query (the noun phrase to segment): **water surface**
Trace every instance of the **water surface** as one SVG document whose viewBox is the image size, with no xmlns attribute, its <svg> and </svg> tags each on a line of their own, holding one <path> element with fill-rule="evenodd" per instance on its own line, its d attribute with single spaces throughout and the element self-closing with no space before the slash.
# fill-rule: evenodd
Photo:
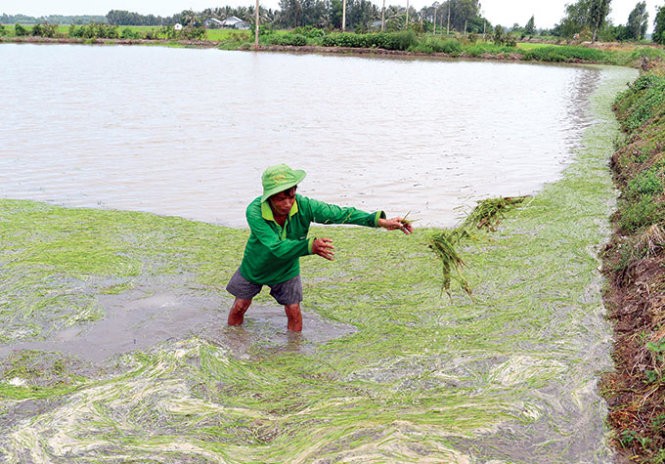
<svg viewBox="0 0 665 464">
<path fill-rule="evenodd" d="M 0 46 L 0 60 L 7 64 L 0 75 L 0 99 L 6 111 L 0 131 L 0 197 L 34 199 L 65 205 L 148 211 L 238 227 L 245 226 L 244 206 L 260 192 L 260 174 L 267 165 L 284 162 L 309 172 L 299 191 L 322 200 L 396 214 L 409 213 L 423 225 L 453 225 L 477 200 L 494 196 L 531 194 L 560 175 L 588 122 L 585 99 L 603 75 L 602 68 L 558 67 L 527 64 L 370 58 L 120 46 L 108 47 L 72 45 L 51 46 L 6 44 Z"/>
</svg>

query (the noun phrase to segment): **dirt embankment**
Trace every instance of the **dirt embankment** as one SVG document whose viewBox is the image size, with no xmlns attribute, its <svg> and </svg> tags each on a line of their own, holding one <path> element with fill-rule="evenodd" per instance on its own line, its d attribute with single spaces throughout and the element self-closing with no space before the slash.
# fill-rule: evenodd
<svg viewBox="0 0 665 464">
<path fill-rule="evenodd" d="M 616 231 L 604 254 L 604 268 L 609 281 L 606 303 L 615 326 L 615 371 L 605 377 L 602 388 L 610 406 L 609 423 L 614 430 L 613 443 L 618 453 L 618 462 L 665 463 L 665 173 L 665 64 L 657 63 L 633 83 L 630 88 L 618 97 L 614 109 L 626 135 L 625 144 L 615 153 L 611 162 L 617 185 L 621 190 L 617 211 L 613 219 Z"/>
</svg>

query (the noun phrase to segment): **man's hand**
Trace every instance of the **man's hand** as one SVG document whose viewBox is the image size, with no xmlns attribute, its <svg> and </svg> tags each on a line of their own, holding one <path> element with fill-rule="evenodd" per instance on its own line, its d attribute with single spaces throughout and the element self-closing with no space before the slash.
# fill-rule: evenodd
<svg viewBox="0 0 665 464">
<path fill-rule="evenodd" d="M 378 224 L 379 226 L 388 230 L 400 230 L 404 233 L 408 235 L 413 231 L 413 227 L 411 223 L 403 218 L 399 217 L 388 219 L 379 219 Z"/>
<path fill-rule="evenodd" d="M 313 253 L 331 261 L 334 260 L 334 248 L 332 239 L 326 238 L 316 238 L 313 243 L 312 250 Z"/>
</svg>

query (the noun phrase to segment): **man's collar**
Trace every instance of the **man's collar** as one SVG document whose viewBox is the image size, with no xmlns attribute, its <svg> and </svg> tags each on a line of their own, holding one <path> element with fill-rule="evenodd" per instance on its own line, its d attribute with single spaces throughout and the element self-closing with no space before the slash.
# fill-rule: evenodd
<svg viewBox="0 0 665 464">
<path fill-rule="evenodd" d="M 276 222 L 274 216 L 273 212 L 269 204 L 268 200 L 261 203 L 261 211 L 263 219 L 271 221 Z M 291 209 L 289 213 L 289 218 L 296 214 L 298 211 L 297 199 L 293 204 Z"/>
</svg>

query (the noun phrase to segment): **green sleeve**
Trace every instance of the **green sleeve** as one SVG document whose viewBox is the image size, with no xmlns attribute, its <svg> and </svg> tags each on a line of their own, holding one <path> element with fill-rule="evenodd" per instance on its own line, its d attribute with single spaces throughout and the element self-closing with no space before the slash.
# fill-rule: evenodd
<svg viewBox="0 0 665 464">
<path fill-rule="evenodd" d="M 378 227 L 378 222 L 380 218 L 386 218 L 385 213 L 381 211 L 370 213 L 351 207 L 342 207 L 312 199 L 308 199 L 308 203 L 314 222 L 325 224 L 351 224 L 370 227 Z"/>
</svg>

